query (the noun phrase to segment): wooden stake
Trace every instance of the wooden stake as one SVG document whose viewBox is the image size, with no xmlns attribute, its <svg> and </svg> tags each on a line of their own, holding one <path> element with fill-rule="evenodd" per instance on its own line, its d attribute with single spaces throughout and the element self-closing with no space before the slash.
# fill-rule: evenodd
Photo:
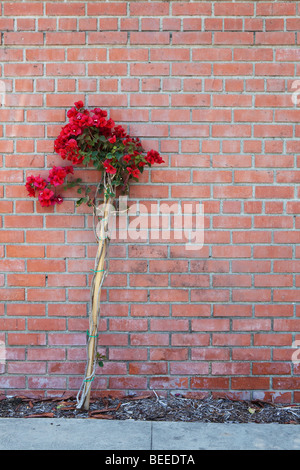
<svg viewBox="0 0 300 470">
<path fill-rule="evenodd" d="M 92 295 L 92 307 L 91 307 L 88 344 L 88 361 L 86 370 L 84 387 L 82 392 L 85 397 L 83 404 L 83 409 L 88 410 L 89 409 L 91 388 L 91 381 L 94 378 L 93 373 L 96 356 L 98 337 L 98 325 L 100 305 L 101 288 L 105 272 L 104 268 L 108 245 L 108 241 L 106 237 L 107 226 L 108 226 L 109 211 L 112 200 L 110 197 L 105 203 L 103 213 L 103 217 L 101 225 L 100 234 L 96 259 L 99 259 L 95 272 Z"/>
</svg>

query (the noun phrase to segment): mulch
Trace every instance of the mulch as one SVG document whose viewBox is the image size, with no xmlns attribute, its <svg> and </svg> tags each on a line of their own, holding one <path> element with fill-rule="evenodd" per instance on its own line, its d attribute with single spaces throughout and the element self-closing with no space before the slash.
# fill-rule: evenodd
<svg viewBox="0 0 300 470">
<path fill-rule="evenodd" d="M 233 400 L 225 398 L 215 398 L 209 397 L 201 399 L 186 398 L 182 395 L 177 394 L 168 398 L 160 397 L 156 394 L 150 393 L 142 396 L 130 396 L 122 398 L 109 398 L 91 399 L 90 409 L 87 411 L 76 408 L 76 400 L 75 396 L 48 398 L 10 397 L 0 397 L 0 418 L 64 418 L 68 419 L 73 418 L 124 420 L 153 421 L 178 421 L 212 423 L 263 423 L 300 424 L 300 405 L 293 405 L 275 404 L 258 400 L 248 401 Z"/>
</svg>

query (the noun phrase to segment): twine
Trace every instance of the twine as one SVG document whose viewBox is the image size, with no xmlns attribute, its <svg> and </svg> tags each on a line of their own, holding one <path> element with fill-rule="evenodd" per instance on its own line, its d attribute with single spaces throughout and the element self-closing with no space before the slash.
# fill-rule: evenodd
<svg viewBox="0 0 300 470">
<path fill-rule="evenodd" d="M 90 337 L 95 337 L 95 338 L 99 336 L 98 332 L 96 335 L 91 335 L 89 334 L 89 330 L 87 330 L 87 336 Z"/>
</svg>

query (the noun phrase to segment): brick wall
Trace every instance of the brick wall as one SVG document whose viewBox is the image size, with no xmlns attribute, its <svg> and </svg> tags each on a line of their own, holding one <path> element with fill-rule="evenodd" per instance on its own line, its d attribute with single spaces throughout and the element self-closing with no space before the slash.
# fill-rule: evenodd
<svg viewBox="0 0 300 470">
<path fill-rule="evenodd" d="M 0 391 L 10 394 L 59 395 L 66 390 L 78 392 L 84 370 L 89 288 L 96 249 L 89 207 L 75 208 L 76 194 L 70 190 L 63 205 L 47 210 L 28 197 L 24 185 L 27 174 L 44 174 L 47 168 L 63 162 L 53 152 L 53 143 L 66 119 L 66 110 L 81 98 L 86 105 L 107 108 L 112 118 L 143 139 L 144 148 L 160 150 L 166 164 L 144 172 L 142 182 L 131 186 L 130 201 L 149 204 L 201 202 L 204 206 L 205 238 L 202 250 L 187 250 L 182 242 L 175 239 L 123 240 L 112 242 L 110 270 L 103 293 L 100 351 L 110 358 L 100 370 L 92 387 L 100 393 L 123 394 L 130 390 L 139 393 L 151 388 L 164 395 L 169 392 L 203 396 L 208 394 L 289 402 L 300 402 L 300 368 L 291 360 L 300 331 L 299 166 L 299 82 L 300 2 L 294 1 L 147 1 L 79 1 L 3 1 L 1 8 L 1 85 L 5 84 L 5 98 L 0 109 L 0 198 L 0 340 L 6 344 L 6 359 L 0 367 Z M 94 170 L 79 169 L 76 174 L 94 185 L 100 177 Z"/>
</svg>

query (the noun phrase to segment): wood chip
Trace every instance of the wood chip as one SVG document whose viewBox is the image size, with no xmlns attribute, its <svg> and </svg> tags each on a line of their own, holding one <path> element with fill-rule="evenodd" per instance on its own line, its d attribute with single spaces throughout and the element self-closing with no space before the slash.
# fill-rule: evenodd
<svg viewBox="0 0 300 470">
<path fill-rule="evenodd" d="M 109 415 L 99 414 L 95 414 L 91 416 L 90 415 L 90 419 L 114 419 L 114 417 Z"/>
<path fill-rule="evenodd" d="M 135 397 L 127 397 L 128 400 L 132 401 L 146 399 L 153 397 L 153 395 L 151 394 L 146 394 L 148 395 L 144 395 Z"/>
<path fill-rule="evenodd" d="M 105 409 L 100 409 L 91 411 L 90 414 L 91 416 L 97 414 L 102 413 L 106 413 L 112 411 L 117 411 L 117 408 L 103 408 Z"/>
</svg>

